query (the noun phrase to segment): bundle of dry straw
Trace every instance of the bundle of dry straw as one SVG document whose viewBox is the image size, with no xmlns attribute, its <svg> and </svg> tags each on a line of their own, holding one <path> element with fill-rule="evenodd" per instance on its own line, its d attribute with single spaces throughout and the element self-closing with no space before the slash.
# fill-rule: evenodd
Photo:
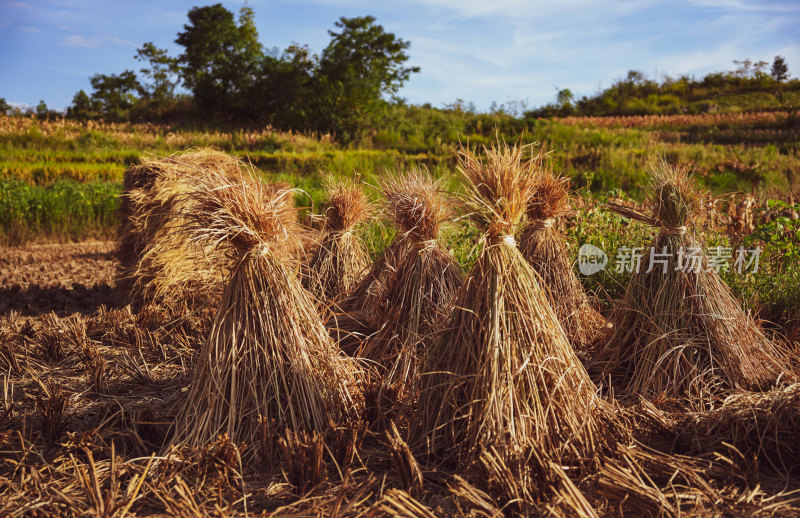
<svg viewBox="0 0 800 518">
<path fill-rule="evenodd" d="M 334 302 L 350 293 L 364 276 L 369 265 L 369 256 L 363 245 L 353 233 L 354 228 L 369 217 L 371 213 L 371 206 L 364 192 L 352 182 L 330 180 L 327 184 L 328 205 L 324 213 L 324 233 L 318 248 L 312 256 L 303 279 L 304 286 L 322 302 Z"/>
<path fill-rule="evenodd" d="M 365 341 L 359 355 L 375 362 L 382 369 L 383 385 L 393 387 L 399 399 L 409 396 L 408 385 L 416 376 L 420 349 L 438 325 L 450 314 L 455 294 L 463 283 L 463 271 L 451 253 L 442 246 L 438 240 L 441 223 L 448 217 L 449 211 L 441 195 L 438 182 L 423 170 L 412 170 L 385 180 L 379 185 L 386 204 L 385 211 L 398 229 L 399 234 L 381 259 L 373 267 L 364 305 L 368 312 L 370 325 L 378 332 Z"/>
<path fill-rule="evenodd" d="M 609 329 L 606 320 L 591 306 L 580 282 L 574 274 L 565 237 L 554 225 L 556 218 L 570 213 L 569 179 L 555 176 L 544 148 L 541 148 L 534 165 L 535 179 L 530 200 L 526 209 L 528 221 L 520 235 L 520 251 L 541 278 L 542 285 L 546 290 L 550 304 L 559 319 L 570 342 L 578 352 L 585 353 L 590 345 Z"/>
<path fill-rule="evenodd" d="M 209 240 L 198 239 L 189 243 L 179 230 L 186 220 L 180 214 L 191 214 L 197 203 L 193 194 L 199 182 L 214 178 L 221 187 L 233 181 L 249 181 L 248 168 L 239 160 L 222 152 L 209 149 L 200 149 L 169 157 L 148 159 L 126 171 L 120 213 L 121 222 L 117 253 L 121 266 L 118 278 L 118 287 L 135 303 L 163 300 L 198 300 L 202 302 L 218 296 L 222 289 L 222 280 L 231 265 L 217 245 Z M 293 197 L 284 195 L 283 200 L 289 209 L 293 207 Z M 274 191 L 287 188 L 287 184 L 267 184 Z"/>
<path fill-rule="evenodd" d="M 412 431 L 413 442 L 441 461 L 452 461 L 467 467 L 491 448 L 493 456 L 524 472 L 531 453 L 560 465 L 576 464 L 592 458 L 604 431 L 599 414 L 603 402 L 597 397 L 595 387 L 569 343 L 532 268 L 517 248 L 514 235 L 534 189 L 538 155 L 524 161 L 522 156 L 532 148 L 500 144 L 486 151 L 484 162 L 465 148 L 460 151 L 460 169 L 467 181 L 466 207 L 472 220 L 484 233 L 482 250 L 456 298 L 455 308 L 438 340 L 425 351 L 419 401 L 418 429 Z"/>
<path fill-rule="evenodd" d="M 358 417 L 362 400 L 357 366 L 352 359 L 344 357 L 328 335 L 310 295 L 301 286 L 294 264 L 289 261 L 283 245 L 293 238 L 294 211 L 289 211 L 283 198 L 292 194 L 287 190 L 275 192 L 255 180 L 223 183 L 216 173 L 209 172 L 209 177 L 199 181 L 194 196 L 196 201 L 192 214 L 184 214 L 187 223 L 179 230 L 188 240 L 211 239 L 236 258 L 209 337 L 201 350 L 191 386 L 176 421 L 172 445 L 204 446 L 225 432 L 233 442 L 253 445 L 247 452 L 250 458 L 258 452 L 258 446 L 285 429 L 325 431 L 333 424 Z"/>
<path fill-rule="evenodd" d="M 240 162 L 227 154 L 209 149 L 194 150 L 168 157 L 142 159 L 140 164 L 131 167 L 125 173 L 119 214 L 121 227 L 118 236 L 117 256 L 120 263 L 117 286 L 135 302 L 141 302 L 169 294 L 174 296 L 185 285 L 188 292 L 196 293 L 198 287 L 208 287 L 218 283 L 220 258 L 215 256 L 213 247 L 204 250 L 191 246 L 183 240 L 172 240 L 174 231 L 180 224 L 175 217 L 181 206 L 191 204 L 192 179 L 204 171 L 214 171 L 223 178 L 240 176 L 242 171 Z"/>
<path fill-rule="evenodd" d="M 661 159 L 651 170 L 652 194 L 647 203 L 651 211 L 649 216 L 621 206 L 611 205 L 612 211 L 659 228 L 659 233 L 632 276 L 624 296 L 609 317 L 615 329 L 598 353 L 596 360 L 605 377 L 610 376 L 612 385 L 629 394 L 702 397 L 717 390 L 738 387 L 753 389 L 765 389 L 782 376 L 788 379 L 793 377 L 777 345 L 768 340 L 751 318 L 744 313 L 726 285 L 712 268 L 691 231 L 698 211 L 701 194 L 694 181 L 684 169 L 673 167 Z"/>
</svg>

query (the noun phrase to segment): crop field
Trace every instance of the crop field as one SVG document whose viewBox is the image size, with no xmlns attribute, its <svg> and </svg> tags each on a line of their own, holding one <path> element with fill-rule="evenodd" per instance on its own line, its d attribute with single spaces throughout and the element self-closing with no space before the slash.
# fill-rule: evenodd
<svg viewBox="0 0 800 518">
<path fill-rule="evenodd" d="M 540 119 L 515 135 L 490 127 L 455 135 L 377 133 L 359 147 L 343 147 L 328 136 L 261 130 L 209 131 L 145 124 L 0 117 L 0 516 L 539 516 L 797 516 L 800 512 L 800 125 L 796 110 L 749 113 Z M 698 250 L 698 269 L 685 266 L 691 250 Z"/>
</svg>

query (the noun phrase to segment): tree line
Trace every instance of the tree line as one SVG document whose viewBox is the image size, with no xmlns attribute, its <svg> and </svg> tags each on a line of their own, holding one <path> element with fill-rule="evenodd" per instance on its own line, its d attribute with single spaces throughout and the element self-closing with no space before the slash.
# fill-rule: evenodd
<svg viewBox="0 0 800 518">
<path fill-rule="evenodd" d="M 371 16 L 340 18 L 330 32 L 330 42 L 318 56 L 306 45 L 294 44 L 283 50 L 265 49 L 259 41 L 252 8 L 244 6 L 236 16 L 220 4 L 190 9 L 187 22 L 174 40 L 183 50 L 177 57 L 149 42 L 138 48 L 135 58 L 143 64 L 139 71 L 127 70 L 118 74 L 97 74 L 90 78 L 92 90 L 89 94 L 82 90 L 76 93 L 67 112 L 68 117 L 80 119 L 100 118 L 113 121 L 186 119 L 217 123 L 270 125 L 287 130 L 308 130 L 334 134 L 343 142 L 355 139 L 385 111 L 391 98 L 418 68 L 406 65 L 409 43 L 387 31 Z"/>
<path fill-rule="evenodd" d="M 252 8 L 245 6 L 236 15 L 220 4 L 191 8 L 187 22 L 174 40 L 182 50 L 176 57 L 149 41 L 138 48 L 135 57 L 142 67 L 117 74 L 96 74 L 90 78 L 91 92 L 77 91 L 65 116 L 81 120 L 176 122 L 204 126 L 273 126 L 277 129 L 330 134 L 344 144 L 368 141 L 380 146 L 426 149 L 435 142 L 457 140 L 462 133 L 491 135 L 494 130 L 516 134 L 534 125 L 536 119 L 563 116 L 602 116 L 695 113 L 731 110 L 750 110 L 800 107 L 800 79 L 791 79 L 784 57 L 776 55 L 770 67 L 766 61 L 734 60 L 735 70 L 711 73 L 701 78 L 685 75 L 654 80 L 635 70 L 595 94 L 577 99 L 569 89 L 557 89 L 556 101 L 530 110 L 525 102 L 493 103 L 487 112 L 478 112 L 473 105 L 460 99 L 441 107 L 410 105 L 396 95 L 400 88 L 420 68 L 407 65 L 410 43 L 385 30 L 372 16 L 340 18 L 329 32 L 331 42 L 317 55 L 307 45 L 293 44 L 283 50 L 265 49 L 259 41 Z M 58 115 L 42 101 L 31 112 L 42 118 Z M 13 110 L 0 98 L 0 114 Z"/>
</svg>

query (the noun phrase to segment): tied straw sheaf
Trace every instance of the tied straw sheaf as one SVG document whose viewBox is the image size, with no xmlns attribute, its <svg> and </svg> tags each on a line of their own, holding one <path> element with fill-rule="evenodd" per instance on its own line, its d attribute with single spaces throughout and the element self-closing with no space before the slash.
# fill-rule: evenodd
<svg viewBox="0 0 800 518">
<path fill-rule="evenodd" d="M 222 152 L 210 149 L 198 149 L 167 157 L 146 159 L 126 171 L 120 210 L 121 221 L 117 255 L 120 261 L 120 272 L 118 276 L 118 289 L 136 305 L 162 301 L 198 303 L 217 302 L 223 289 L 222 282 L 231 265 L 224 251 L 211 240 L 199 238 L 189 243 L 179 230 L 185 223 L 185 214 L 191 214 L 196 208 L 197 197 L 192 194 L 199 182 L 208 175 L 240 181 L 250 181 L 243 161 Z M 264 184 L 264 188 L 274 191 L 288 188 L 288 184 Z M 293 206 L 292 196 L 283 196 L 283 201 L 290 210 Z"/>
<path fill-rule="evenodd" d="M 404 404 L 413 399 L 420 352 L 427 344 L 429 338 L 440 323 L 451 312 L 454 296 L 463 281 L 463 271 L 451 253 L 440 244 L 439 235 L 441 225 L 451 213 L 440 191 L 440 180 L 434 180 L 428 172 L 422 169 L 414 169 L 401 173 L 396 173 L 381 181 L 379 188 L 385 199 L 384 213 L 397 227 L 398 235 L 364 281 L 366 296 L 362 305 L 367 308 L 375 334 L 366 339 L 358 354 L 373 362 L 380 376 L 379 403 L 383 404 L 384 394 L 389 398 L 388 404 Z"/>
<path fill-rule="evenodd" d="M 581 467 L 591 462 L 607 440 L 613 440 L 604 423 L 607 406 L 596 394 L 596 388 L 568 342 L 536 274 L 515 245 L 514 232 L 521 221 L 534 187 L 538 155 L 526 160 L 522 156 L 532 150 L 529 146 L 509 146 L 502 143 L 485 150 L 485 161 L 463 147 L 459 153 L 459 169 L 468 183 L 464 203 L 469 218 L 484 232 L 484 246 L 457 295 L 453 311 L 439 336 L 424 353 L 417 419 L 410 435 L 414 446 L 437 462 L 467 468 L 479 465 L 491 474 L 501 465 L 512 471 L 523 489 L 522 501 L 532 502 L 534 493 L 569 483 L 560 466 Z M 545 487 L 533 483 L 531 476 L 545 476 L 557 465 L 559 483 Z"/>
<path fill-rule="evenodd" d="M 326 432 L 332 425 L 359 417 L 362 405 L 358 368 L 354 360 L 345 357 L 327 333 L 311 296 L 301 285 L 295 267 L 285 253 L 285 242 L 294 239 L 295 211 L 288 208 L 283 198 L 292 194 L 292 190 L 272 191 L 255 179 L 233 181 L 214 173 L 198 180 L 195 207 L 180 230 L 189 241 L 210 239 L 236 258 L 208 339 L 200 352 L 192 382 L 175 422 L 175 433 L 170 445 L 200 447 L 210 444 L 221 434 L 227 434 L 232 442 L 250 445 L 243 457 L 250 461 L 283 429 Z"/>
<path fill-rule="evenodd" d="M 354 290 L 364 276 L 369 265 L 369 256 L 363 245 L 353 233 L 354 228 L 371 216 L 372 208 L 365 194 L 357 185 L 355 181 L 335 181 L 331 179 L 326 182 L 328 205 L 322 216 L 324 223 L 324 232 L 319 245 L 313 255 L 303 276 L 303 285 L 324 305 L 334 304 Z"/>
<path fill-rule="evenodd" d="M 659 228 L 659 232 L 652 244 L 649 254 L 667 252 L 668 263 L 665 268 L 654 268 L 647 272 L 634 272 L 624 295 L 609 317 L 615 330 L 601 346 L 595 360 L 603 375 L 611 378 L 612 385 L 631 395 L 685 397 L 702 406 L 708 396 L 724 389 L 742 388 L 754 390 L 765 389 L 779 380 L 790 381 L 797 378 L 790 368 L 784 345 L 770 341 L 752 319 L 742 310 L 727 286 L 709 266 L 707 258 L 702 254 L 700 268 L 681 268 L 675 263 L 680 250 L 698 249 L 698 243 L 688 231 L 700 207 L 701 193 L 688 173 L 661 160 L 651 168 L 652 193 L 647 202 L 652 215 L 642 214 L 634 210 L 614 204 L 609 207 L 621 215 Z M 653 264 L 649 255 L 642 260 Z"/>
<path fill-rule="evenodd" d="M 546 147 L 541 146 L 532 171 L 533 183 L 531 196 L 526 207 L 527 224 L 520 231 L 520 251 L 538 275 L 551 305 L 575 351 L 583 356 L 588 356 L 592 345 L 609 330 L 608 323 L 591 305 L 581 283 L 574 273 L 566 238 L 555 226 L 556 218 L 571 214 L 568 179 L 555 175 Z"/>
</svg>

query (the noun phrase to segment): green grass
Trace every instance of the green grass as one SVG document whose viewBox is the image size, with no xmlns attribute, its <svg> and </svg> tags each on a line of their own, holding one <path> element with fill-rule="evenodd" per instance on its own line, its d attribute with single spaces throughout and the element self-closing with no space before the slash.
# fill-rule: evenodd
<svg viewBox="0 0 800 518">
<path fill-rule="evenodd" d="M 110 237 L 116 229 L 116 216 L 121 188 L 120 184 L 95 180 L 84 182 L 61 180 L 47 186 L 32 185 L 24 181 L 0 178 L 0 244 L 7 245 L 39 240 L 72 241 L 85 239 Z"/>
</svg>

